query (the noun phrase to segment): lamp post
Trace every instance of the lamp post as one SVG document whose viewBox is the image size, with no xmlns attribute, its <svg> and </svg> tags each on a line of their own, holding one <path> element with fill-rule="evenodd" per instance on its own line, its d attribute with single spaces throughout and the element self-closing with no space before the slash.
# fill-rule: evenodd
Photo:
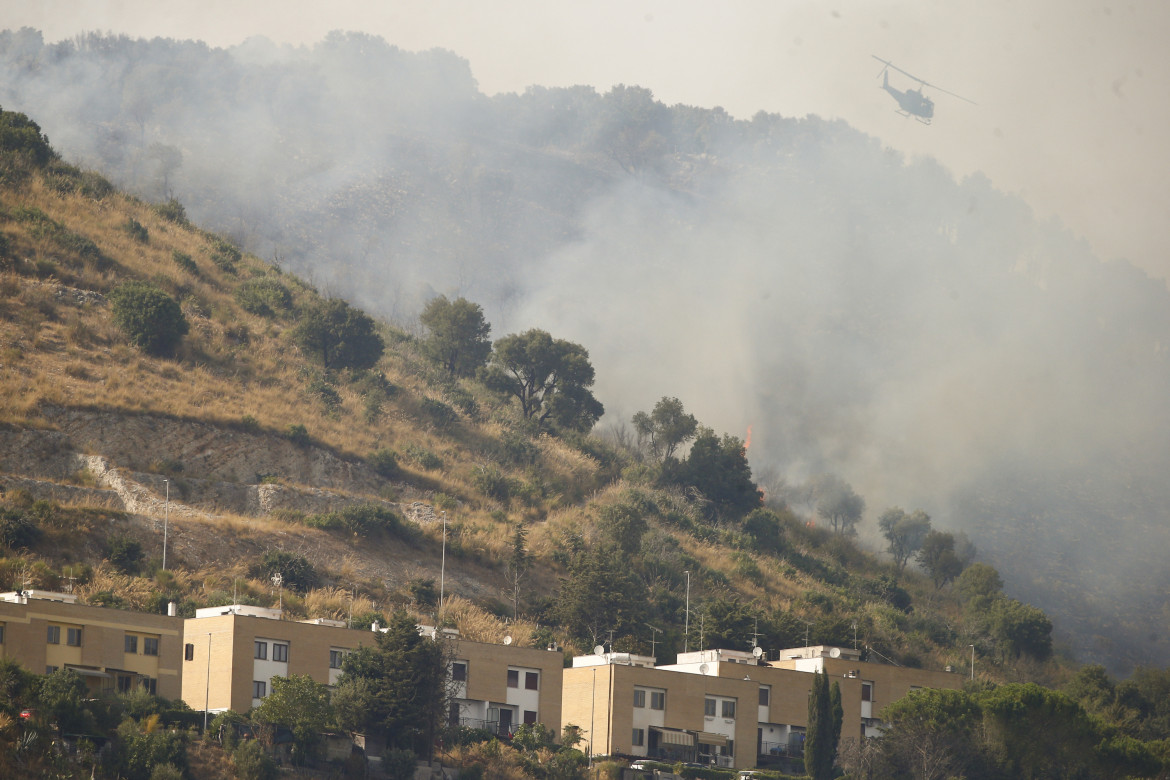
<svg viewBox="0 0 1170 780">
<path fill-rule="evenodd" d="M 442 545 L 441 568 L 440 598 L 439 603 L 439 607 L 440 613 L 442 608 L 444 599 L 445 579 L 445 550 L 447 531 L 447 514 L 444 510 L 442 513 Z"/>
<path fill-rule="evenodd" d="M 166 494 L 164 518 L 164 540 L 162 558 L 162 569 L 166 571 L 167 542 L 169 519 L 169 479 L 164 479 L 166 486 Z"/>
<path fill-rule="evenodd" d="M 971 651 L 970 678 L 973 682 L 974 678 L 974 673 L 975 651 L 975 646 L 973 644 L 969 645 Z"/>
<path fill-rule="evenodd" d="M 210 666 L 211 656 L 211 647 L 212 633 L 208 631 L 208 654 L 205 687 L 205 700 L 204 723 L 203 727 L 205 735 L 208 727 L 209 699 Z"/>
<path fill-rule="evenodd" d="M 688 651 L 689 645 L 689 608 L 690 586 L 690 572 L 688 570 L 684 572 L 686 576 L 686 609 L 685 618 L 684 641 L 684 653 Z"/>
</svg>

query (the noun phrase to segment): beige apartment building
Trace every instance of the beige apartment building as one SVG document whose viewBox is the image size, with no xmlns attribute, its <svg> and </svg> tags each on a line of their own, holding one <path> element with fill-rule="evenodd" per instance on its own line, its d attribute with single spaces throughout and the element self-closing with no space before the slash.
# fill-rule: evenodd
<svg viewBox="0 0 1170 780">
<path fill-rule="evenodd" d="M 860 661 L 858 652 L 842 648 L 815 647 L 781 651 L 781 661 L 764 663 L 751 653 L 727 650 L 709 650 L 680 654 L 676 664 L 654 667 L 652 658 L 618 653 L 578 657 L 564 673 L 562 720 L 583 728 L 587 749 L 594 755 L 625 755 L 674 761 L 697 761 L 729 768 L 752 767 L 772 757 L 801 755 L 807 722 L 807 704 L 815 671 L 823 671 L 840 685 L 845 716 L 842 738 L 877 735 L 879 709 L 917 687 L 960 688 L 963 677 L 954 673 L 917 670 Z"/>
<path fill-rule="evenodd" d="M 78 604 L 74 594 L 28 590 L 0 593 L 0 658 L 14 660 L 32 672 L 49 673 L 64 668 L 74 669 L 85 678 L 88 687 L 95 693 L 105 691 L 129 692 L 137 687 L 145 687 L 152 693 L 171 699 L 179 698 L 182 688 L 180 656 L 183 625 L 179 618 Z"/>
<path fill-rule="evenodd" d="M 196 617 L 184 620 L 181 662 L 184 670 L 182 698 L 192 709 L 219 712 L 229 709 L 242 714 L 258 704 L 271 690 L 271 679 L 276 676 L 307 675 L 321 684 L 332 685 L 336 683 L 345 656 L 362 645 L 374 643 L 372 631 L 350 629 L 341 621 L 319 620 L 299 621 L 283 620 L 281 609 L 242 605 L 227 605 L 196 610 Z"/>
<path fill-rule="evenodd" d="M 232 605 L 197 610 L 196 617 L 184 621 L 183 669 L 185 673 L 182 698 L 195 710 L 247 712 L 271 692 L 271 678 L 305 674 L 320 683 L 332 686 L 337 683 L 345 657 L 357 648 L 375 642 L 377 627 L 359 630 L 347 628 L 344 622 L 327 620 L 283 621 L 281 610 L 243 605 Z M 512 734 L 521 723 L 541 723 L 555 730 L 559 729 L 563 655 L 558 652 L 463 640 L 454 630 L 438 631 L 438 640 L 447 642 L 453 701 L 448 717 L 450 723 L 488 729 L 502 735 Z M 421 634 L 435 638 L 434 627 L 418 626 Z"/>
</svg>

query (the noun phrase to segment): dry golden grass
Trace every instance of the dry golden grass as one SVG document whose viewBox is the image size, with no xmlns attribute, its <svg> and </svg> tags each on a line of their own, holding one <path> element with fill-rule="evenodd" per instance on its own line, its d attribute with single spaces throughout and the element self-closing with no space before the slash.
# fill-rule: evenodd
<svg viewBox="0 0 1170 780">
<path fill-rule="evenodd" d="M 489 613 L 467 600 L 458 596 L 451 596 L 445 600 L 440 616 L 441 622 L 445 625 L 454 625 L 459 631 L 461 637 L 469 641 L 498 644 L 507 636 L 511 636 L 514 644 L 521 647 L 530 647 L 538 625 L 526 620 L 505 621 Z"/>
</svg>

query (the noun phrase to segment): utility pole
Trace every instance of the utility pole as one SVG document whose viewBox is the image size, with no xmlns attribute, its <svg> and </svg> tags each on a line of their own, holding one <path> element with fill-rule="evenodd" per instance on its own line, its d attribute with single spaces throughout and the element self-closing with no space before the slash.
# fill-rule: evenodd
<svg viewBox="0 0 1170 780">
<path fill-rule="evenodd" d="M 657 632 L 661 632 L 661 629 L 655 627 L 649 624 L 645 624 L 655 633 L 652 633 L 652 643 L 651 656 L 656 658 L 655 650 L 656 644 L 656 636 Z"/>
<path fill-rule="evenodd" d="M 974 673 L 975 651 L 975 646 L 973 644 L 969 645 L 971 651 L 970 678 L 973 682 L 974 678 Z"/>
</svg>

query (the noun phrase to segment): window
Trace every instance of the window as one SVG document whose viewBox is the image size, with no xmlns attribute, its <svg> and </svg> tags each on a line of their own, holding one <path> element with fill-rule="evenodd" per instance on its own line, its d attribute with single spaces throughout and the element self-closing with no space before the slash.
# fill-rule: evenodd
<svg viewBox="0 0 1170 780">
<path fill-rule="evenodd" d="M 524 724 L 532 725 L 537 723 L 537 714 L 535 711 L 531 711 L 525 710 L 523 716 L 523 720 Z"/>
<path fill-rule="evenodd" d="M 254 645 L 255 647 L 255 658 L 261 660 L 267 660 L 268 654 L 267 652 L 268 646 L 267 642 L 261 641 L 255 641 Z"/>
<path fill-rule="evenodd" d="M 60 627 L 51 625 L 47 629 L 47 644 L 60 644 Z"/>
<path fill-rule="evenodd" d="M 651 692 L 651 701 L 650 708 L 656 710 L 664 710 L 665 706 L 665 692 Z"/>
<path fill-rule="evenodd" d="M 873 701 L 873 682 L 863 682 L 861 688 L 861 700 L 867 702 Z"/>
<path fill-rule="evenodd" d="M 467 664 L 463 662 L 454 662 L 452 665 L 451 674 L 453 681 L 464 682 L 467 680 Z"/>
<path fill-rule="evenodd" d="M 539 672 L 525 672 L 525 690 L 538 690 L 539 680 Z"/>
<path fill-rule="evenodd" d="M 509 669 L 507 673 L 507 687 L 512 688 L 519 688 L 519 671 L 515 670 Z"/>
<path fill-rule="evenodd" d="M 133 678 L 128 675 L 118 675 L 116 679 L 117 681 L 117 691 L 120 693 L 129 693 L 132 688 Z"/>
<path fill-rule="evenodd" d="M 760 687 L 759 692 L 759 706 L 769 706 L 770 702 L 770 687 Z"/>
<path fill-rule="evenodd" d="M 4 628 L 5 628 L 4 624 L 0 624 L 0 644 L 4 644 Z"/>
<path fill-rule="evenodd" d="M 632 738 L 631 742 L 633 747 L 640 747 L 645 745 L 645 734 L 644 729 L 636 728 L 632 730 Z"/>
<path fill-rule="evenodd" d="M 138 638 L 139 637 L 131 635 L 126 635 L 124 638 L 124 652 L 128 654 L 137 654 Z"/>
<path fill-rule="evenodd" d="M 704 704 L 704 715 L 708 717 L 714 717 L 716 713 L 716 700 L 711 698 L 706 698 Z"/>
<path fill-rule="evenodd" d="M 157 656 L 159 653 L 159 639 L 154 637 L 144 637 L 143 642 L 143 654 L 149 656 Z"/>
<path fill-rule="evenodd" d="M 646 704 L 646 691 L 641 689 L 635 689 L 633 695 L 633 706 L 636 708 L 645 708 Z"/>
<path fill-rule="evenodd" d="M 67 643 L 69 646 L 80 647 L 82 643 L 82 628 L 67 628 Z"/>
<path fill-rule="evenodd" d="M 146 689 L 149 694 L 153 695 L 157 695 L 157 679 L 155 678 L 145 677 L 147 678 L 142 678 L 142 687 Z"/>
<path fill-rule="evenodd" d="M 331 649 L 329 656 L 329 669 L 340 669 L 348 653 L 347 651 L 343 650 Z"/>
<path fill-rule="evenodd" d="M 253 681 L 253 699 L 260 699 L 266 696 L 266 681 Z"/>
<path fill-rule="evenodd" d="M 273 643 L 272 648 L 272 661 L 288 663 L 288 657 L 289 645 L 285 644 Z"/>
<path fill-rule="evenodd" d="M 46 666 L 46 674 L 52 674 L 58 671 L 59 667 L 54 665 Z"/>
<path fill-rule="evenodd" d="M 194 644 L 190 643 L 186 643 L 184 651 L 184 657 L 186 661 L 194 661 Z"/>
<path fill-rule="evenodd" d="M 722 700 L 722 718 L 735 719 L 736 702 L 735 700 Z"/>
</svg>

